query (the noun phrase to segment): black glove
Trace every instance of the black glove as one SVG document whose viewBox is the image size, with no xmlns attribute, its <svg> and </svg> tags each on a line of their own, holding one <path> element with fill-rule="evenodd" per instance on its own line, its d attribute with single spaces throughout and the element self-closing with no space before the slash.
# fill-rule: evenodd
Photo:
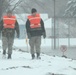
<svg viewBox="0 0 76 75">
<path fill-rule="evenodd" d="M 28 39 L 32 38 L 31 37 L 31 34 L 29 33 L 27 33 Z"/>
<path fill-rule="evenodd" d="M 43 36 L 44 40 L 46 37 L 46 33 L 44 31 Z"/>
<path fill-rule="evenodd" d="M 17 35 L 17 38 L 19 38 L 19 35 Z"/>
</svg>

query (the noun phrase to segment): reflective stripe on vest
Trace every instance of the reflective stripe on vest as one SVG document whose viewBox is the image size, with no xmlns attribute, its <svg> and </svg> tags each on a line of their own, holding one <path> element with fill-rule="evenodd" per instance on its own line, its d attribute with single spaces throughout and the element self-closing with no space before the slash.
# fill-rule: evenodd
<svg viewBox="0 0 76 75">
<path fill-rule="evenodd" d="M 17 17 L 13 16 L 9 18 L 8 16 L 4 16 L 3 19 L 4 26 L 3 24 L 4 28 L 10 28 L 14 29 L 15 28 L 16 18 Z"/>
<path fill-rule="evenodd" d="M 41 28 L 40 20 L 41 22 L 40 14 L 36 14 L 35 18 L 34 16 L 31 16 L 33 15 L 28 16 L 28 18 L 30 22 L 30 27 L 33 28 Z"/>
</svg>

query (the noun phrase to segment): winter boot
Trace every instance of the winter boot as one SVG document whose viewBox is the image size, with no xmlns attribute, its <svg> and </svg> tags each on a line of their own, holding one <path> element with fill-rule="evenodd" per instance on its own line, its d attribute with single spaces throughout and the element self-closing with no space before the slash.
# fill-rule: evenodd
<svg viewBox="0 0 76 75">
<path fill-rule="evenodd" d="M 32 55 L 32 59 L 35 59 L 35 55 L 33 53 Z"/>
<path fill-rule="evenodd" d="M 3 55 L 6 55 L 6 50 L 3 50 Z"/>
<path fill-rule="evenodd" d="M 8 54 L 8 59 L 11 59 L 11 54 Z"/>
<path fill-rule="evenodd" d="M 37 53 L 37 59 L 41 59 L 40 54 L 41 53 Z"/>
<path fill-rule="evenodd" d="M 2 59 L 6 59 L 6 50 L 3 50 L 3 52 Z"/>
</svg>

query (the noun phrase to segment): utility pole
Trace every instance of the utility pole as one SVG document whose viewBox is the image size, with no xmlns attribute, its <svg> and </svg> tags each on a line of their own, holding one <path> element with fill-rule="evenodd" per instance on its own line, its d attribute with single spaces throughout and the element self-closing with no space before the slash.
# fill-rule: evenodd
<svg viewBox="0 0 76 75">
<path fill-rule="evenodd" d="M 68 46 L 70 49 L 70 23 L 68 26 Z"/>
<path fill-rule="evenodd" d="M 52 0 L 54 1 L 54 49 L 56 49 L 56 27 L 55 22 L 56 24 L 56 17 L 55 12 L 56 8 L 55 10 L 55 4 L 56 0 Z"/>
</svg>

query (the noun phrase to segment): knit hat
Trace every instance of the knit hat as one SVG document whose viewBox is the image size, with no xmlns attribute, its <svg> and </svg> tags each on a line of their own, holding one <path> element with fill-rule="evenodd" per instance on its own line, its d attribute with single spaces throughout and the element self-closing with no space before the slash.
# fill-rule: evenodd
<svg viewBox="0 0 76 75">
<path fill-rule="evenodd" d="M 38 11 L 34 8 L 32 8 L 31 13 L 34 13 Z"/>
<path fill-rule="evenodd" d="M 7 13 L 12 13 L 12 11 L 10 10 L 8 10 Z"/>
</svg>

